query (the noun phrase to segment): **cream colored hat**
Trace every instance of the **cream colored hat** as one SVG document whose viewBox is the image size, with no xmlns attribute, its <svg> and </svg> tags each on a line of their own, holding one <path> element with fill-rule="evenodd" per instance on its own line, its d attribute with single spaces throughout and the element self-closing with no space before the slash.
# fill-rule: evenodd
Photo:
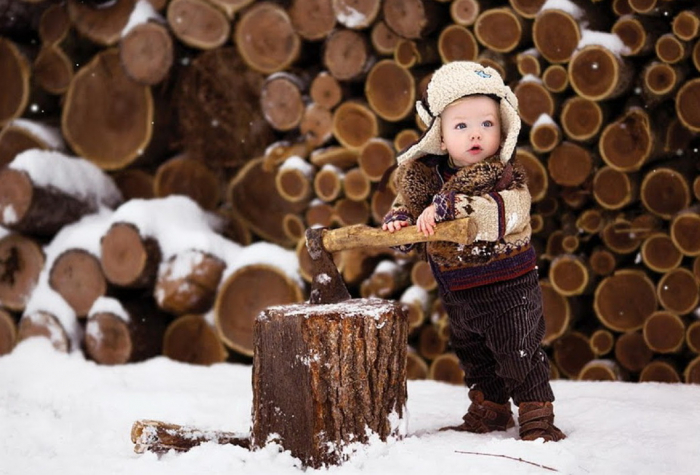
<svg viewBox="0 0 700 475">
<path fill-rule="evenodd" d="M 517 98 L 510 88 L 505 84 L 497 71 L 490 67 L 485 67 L 475 62 L 463 61 L 456 61 L 445 64 L 435 71 L 428 85 L 425 99 L 416 103 L 417 113 L 428 127 L 419 140 L 396 158 L 399 165 L 427 154 L 441 155 L 446 153 L 441 147 L 441 132 L 440 115 L 447 106 L 456 100 L 469 95 L 478 94 L 491 94 L 500 97 L 500 107 L 501 123 L 505 137 L 501 148 L 500 157 L 503 164 L 509 161 L 515 149 L 521 126 Z"/>
</svg>

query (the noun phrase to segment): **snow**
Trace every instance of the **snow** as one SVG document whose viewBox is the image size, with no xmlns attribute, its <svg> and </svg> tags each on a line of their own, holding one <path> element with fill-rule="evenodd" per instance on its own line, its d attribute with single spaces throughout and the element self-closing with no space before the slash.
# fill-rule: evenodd
<svg viewBox="0 0 700 475">
<path fill-rule="evenodd" d="M 23 130 L 32 135 L 48 147 L 55 150 L 63 150 L 65 147 L 65 143 L 59 129 L 36 121 L 19 118 L 13 120 L 7 127 L 15 127 Z"/>
<path fill-rule="evenodd" d="M 121 36 L 125 37 L 132 29 L 140 24 L 145 23 L 151 20 L 157 21 L 163 23 L 164 21 L 162 17 L 148 0 L 138 0 L 133 9 L 126 25 L 121 32 Z"/>
<path fill-rule="evenodd" d="M 432 381 L 408 381 L 407 436 L 401 440 L 378 441 L 375 436 L 368 445 L 360 445 L 344 465 L 303 472 L 299 461 L 275 444 L 253 452 L 237 447 L 207 443 L 184 453 L 167 453 L 159 458 L 153 453 L 135 454 L 130 439 L 130 427 L 138 419 L 153 419 L 210 430 L 223 430 L 247 434 L 250 430 L 252 394 L 250 365 L 223 363 L 205 367 L 179 363 L 160 357 L 142 363 L 108 367 L 86 360 L 79 351 L 68 354 L 55 352 L 44 338 L 33 338 L 20 343 L 11 354 L 0 357 L 0 461 L 0 475 L 52 473 L 75 475 L 162 475 L 221 474 L 276 475 L 310 473 L 365 474 L 529 474 L 560 473 L 573 475 L 668 474 L 681 475 L 697 473 L 700 456 L 696 443 L 700 435 L 700 411 L 696 410 L 700 394 L 699 385 L 646 383 L 554 381 L 556 423 L 569 437 L 558 443 L 524 442 L 517 439 L 517 427 L 501 433 L 479 434 L 437 431 L 440 427 L 459 423 L 469 403 L 465 388 Z"/>
</svg>

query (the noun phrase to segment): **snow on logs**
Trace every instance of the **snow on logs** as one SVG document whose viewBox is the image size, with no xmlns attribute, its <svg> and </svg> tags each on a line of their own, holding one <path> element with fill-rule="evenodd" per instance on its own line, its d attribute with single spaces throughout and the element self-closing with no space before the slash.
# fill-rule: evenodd
<svg viewBox="0 0 700 475">
<path fill-rule="evenodd" d="M 518 95 L 524 125 L 517 154 L 527 171 L 533 200 L 532 223 L 545 302 L 546 347 L 554 362 L 553 373 L 568 377 L 668 381 L 696 376 L 700 362 L 687 370 L 689 354 L 697 354 L 697 326 L 692 325 L 700 276 L 700 239 L 698 158 L 700 42 L 698 11 L 686 2 L 649 1 L 517 0 L 490 2 L 476 0 L 355 2 L 304 0 L 276 3 L 241 0 L 181 0 L 168 2 L 120 0 L 98 9 L 77 0 L 42 6 L 38 34 L 41 45 L 27 45 L 10 30 L 0 30 L 0 166 L 10 171 L 11 190 L 21 186 L 7 165 L 20 153 L 33 148 L 74 153 L 108 171 L 126 200 L 186 195 L 204 209 L 224 216 L 226 233 L 246 245 L 259 239 L 296 251 L 301 288 L 309 279 L 303 248 L 303 230 L 309 226 L 340 226 L 352 223 L 378 224 L 396 194 L 387 172 L 395 163 L 395 153 L 416 141 L 426 126 L 413 113 L 414 101 L 422 97 L 431 71 L 442 62 L 460 59 L 477 60 L 498 70 Z M 426 376 L 431 362 L 450 326 L 436 317 L 439 298 L 418 257 L 379 249 L 337 252 L 336 261 L 354 296 L 383 294 L 393 299 L 407 298 L 415 326 L 410 335 L 415 374 Z M 35 218 L 3 224 L 13 232 L 8 245 L 0 244 L 0 285 L 2 306 L 14 316 L 23 311 L 42 262 L 37 249 L 64 227 L 90 213 L 78 197 L 31 180 L 22 190 L 66 203 L 42 218 L 52 221 L 41 236 Z M 153 292 L 163 274 L 157 271 L 187 260 L 185 254 L 163 254 L 162 243 L 132 221 L 111 222 L 98 250 L 108 292 Z M 187 354 L 184 343 L 198 329 L 213 328 L 220 339 L 215 312 L 202 309 L 221 296 L 221 283 L 231 275 L 228 261 L 200 246 L 197 256 L 218 262 L 204 281 L 184 279 L 202 300 L 196 313 L 178 303 L 173 333 L 180 358 L 207 361 L 223 358 L 219 348 Z M 674 313 L 685 325 L 686 339 L 671 365 L 657 357 L 665 344 L 642 334 L 650 318 L 649 335 L 668 324 L 678 334 L 675 318 L 650 317 L 657 312 Z M 575 331 L 574 347 L 589 345 L 594 356 L 573 357 L 554 343 Z M 396 260 L 403 273 L 391 286 L 379 285 L 383 261 Z M 228 336 L 225 348 L 250 354 L 250 339 Z M 218 322 L 220 328 L 250 327 L 250 315 L 232 323 Z M 61 124 L 52 136 L 27 124 Z M 417 284 L 428 291 L 428 303 L 408 289 Z M 18 269 L 17 253 L 33 259 Z M 2 218 L 19 213 L 19 201 Z M 630 291 L 639 305 L 627 308 Z M 184 295 L 174 295 L 166 301 L 181 302 Z"/>
</svg>

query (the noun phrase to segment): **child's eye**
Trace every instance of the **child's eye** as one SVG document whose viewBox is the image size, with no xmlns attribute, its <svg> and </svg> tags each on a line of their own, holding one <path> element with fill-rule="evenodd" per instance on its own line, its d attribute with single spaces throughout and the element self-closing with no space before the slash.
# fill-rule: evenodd
<svg viewBox="0 0 700 475">
<path fill-rule="evenodd" d="M 455 125 L 455 128 L 458 129 L 464 129 L 466 128 L 466 124 L 462 123 L 459 123 Z"/>
<path fill-rule="evenodd" d="M 482 123 L 482 125 L 485 127 L 491 127 L 493 126 L 493 122 L 489 120 L 487 120 Z"/>
</svg>

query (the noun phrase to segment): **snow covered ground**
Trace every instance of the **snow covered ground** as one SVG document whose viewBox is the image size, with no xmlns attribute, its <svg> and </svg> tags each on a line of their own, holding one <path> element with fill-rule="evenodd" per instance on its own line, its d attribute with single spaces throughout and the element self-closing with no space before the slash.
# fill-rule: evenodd
<svg viewBox="0 0 700 475">
<path fill-rule="evenodd" d="M 227 363 L 204 368 L 175 362 L 162 357 L 142 363 L 111 367 L 98 366 L 79 353 L 56 353 L 45 339 L 35 338 L 23 342 L 10 354 L 0 358 L 0 475 L 97 475 L 302 474 L 300 462 L 274 444 L 254 453 L 238 447 L 208 443 L 184 453 L 168 453 L 160 457 L 152 453 L 135 454 L 130 439 L 130 428 L 137 419 L 154 419 L 201 428 L 241 432 L 249 432 L 252 395 L 250 366 Z M 342 465 L 317 471 L 336 474 L 533 474 L 556 473 L 582 475 L 697 474 L 700 466 L 700 385 L 555 381 L 557 424 L 569 437 L 560 443 L 523 442 L 517 439 L 517 427 L 506 432 L 481 435 L 436 431 L 443 426 L 458 423 L 468 404 L 465 388 L 431 381 L 410 381 L 408 385 L 408 436 L 402 440 L 378 441 L 359 447 L 350 460 Z"/>
</svg>

